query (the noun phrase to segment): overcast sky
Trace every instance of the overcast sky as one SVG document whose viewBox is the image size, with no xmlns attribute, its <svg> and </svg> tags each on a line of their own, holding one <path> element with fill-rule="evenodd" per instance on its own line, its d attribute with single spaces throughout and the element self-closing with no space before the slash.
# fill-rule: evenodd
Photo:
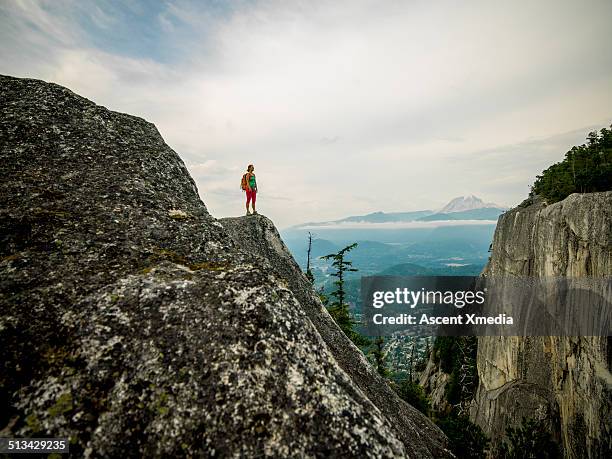
<svg viewBox="0 0 612 459">
<path fill-rule="evenodd" d="M 57 82 L 110 109 L 141 116 L 155 123 L 167 143 L 184 159 L 210 212 L 216 217 L 243 214 L 243 196 L 238 184 L 246 164 L 255 163 L 259 187 L 258 208 L 280 226 L 378 211 L 405 211 L 440 207 L 455 196 L 470 194 L 508 206 L 521 202 L 538 172 L 561 159 L 570 146 L 583 143 L 588 131 L 612 124 L 612 1 L 596 1 L 292 1 L 62 1 L 0 0 L 0 73 Z"/>
</svg>

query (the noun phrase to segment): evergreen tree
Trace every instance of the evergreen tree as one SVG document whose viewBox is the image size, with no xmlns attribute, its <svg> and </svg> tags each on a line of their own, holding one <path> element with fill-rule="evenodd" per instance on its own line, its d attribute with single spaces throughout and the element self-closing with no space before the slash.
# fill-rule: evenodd
<svg viewBox="0 0 612 459">
<path fill-rule="evenodd" d="M 449 413 L 435 419 L 436 423 L 447 436 L 449 439 L 449 447 L 456 456 L 461 459 L 484 459 L 489 457 L 487 453 L 489 449 L 490 441 L 479 426 L 471 422 L 467 416 L 459 414 L 454 410 Z"/>
<path fill-rule="evenodd" d="M 409 377 L 409 381 L 412 382 L 413 380 L 413 375 L 415 364 L 415 350 L 417 343 L 416 338 L 414 337 L 412 338 L 411 339 L 411 351 L 410 356 Z"/>
<path fill-rule="evenodd" d="M 404 379 L 399 385 L 397 389 L 398 394 L 401 398 L 412 406 L 420 411 L 425 415 L 429 415 L 430 409 L 430 402 L 422 386 L 415 382 L 409 379 Z"/>
<path fill-rule="evenodd" d="M 440 336 L 435 339 L 433 349 L 433 359 L 435 363 L 439 363 L 441 370 L 450 375 L 448 382 L 445 389 L 445 399 L 458 410 L 460 414 L 464 414 L 466 408 L 473 396 L 478 384 L 478 377 L 476 365 L 477 338 L 472 336 L 464 337 L 450 337 Z"/>
<path fill-rule="evenodd" d="M 387 377 L 389 373 L 386 366 L 386 356 L 384 352 L 384 340 L 382 336 L 378 336 L 375 340 L 373 344 L 373 348 L 371 352 L 377 371 L 382 377 Z"/>
<path fill-rule="evenodd" d="M 308 231 L 308 240 L 307 259 L 306 276 L 311 283 L 314 284 L 315 279 L 311 269 L 311 265 L 310 261 L 311 261 L 312 239 L 312 233 Z"/>
<path fill-rule="evenodd" d="M 338 279 L 334 281 L 335 289 L 330 295 L 336 299 L 331 300 L 327 310 L 345 334 L 358 346 L 366 346 L 370 344 L 370 340 L 356 332 L 353 327 L 356 322 L 351 318 L 348 305 L 345 300 L 346 296 L 345 285 L 345 273 L 359 271 L 352 267 L 352 262 L 345 260 L 346 254 L 357 246 L 357 242 L 345 247 L 336 253 L 329 254 L 320 258 L 324 260 L 332 260 L 332 266 L 336 271 L 331 275 Z"/>
<path fill-rule="evenodd" d="M 552 165 L 538 176 L 531 189 L 530 196 L 538 195 L 544 197 L 549 204 L 562 200 L 572 193 L 583 193 L 612 190 L 612 129 L 603 128 L 599 133 L 594 131 L 588 134 L 587 143 L 580 146 L 576 146 L 566 153 L 564 160 Z"/>
<path fill-rule="evenodd" d="M 514 428 L 510 427 L 506 429 L 507 440 L 502 443 L 497 451 L 497 457 L 505 459 L 541 459 L 549 459 L 562 457 L 559 447 L 554 441 L 550 433 L 544 424 L 535 420 L 523 418 L 522 426 Z"/>
<path fill-rule="evenodd" d="M 429 360 L 431 351 L 429 341 L 429 337 L 425 337 L 427 338 L 424 338 L 425 344 L 425 350 L 417 362 L 415 366 L 415 371 L 420 372 L 418 373 L 423 372 L 426 368 Z"/>
</svg>

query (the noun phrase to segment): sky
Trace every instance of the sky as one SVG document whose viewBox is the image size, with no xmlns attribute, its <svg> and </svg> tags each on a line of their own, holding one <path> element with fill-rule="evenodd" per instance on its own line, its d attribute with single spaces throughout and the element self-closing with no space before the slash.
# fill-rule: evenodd
<svg viewBox="0 0 612 459">
<path fill-rule="evenodd" d="M 154 123 L 168 144 L 183 158 L 210 213 L 216 217 L 244 214 L 244 196 L 238 185 L 247 164 L 254 163 L 258 182 L 258 210 L 272 219 L 279 228 L 308 221 L 325 221 L 377 211 L 393 212 L 440 208 L 454 197 L 472 194 L 508 207 L 524 200 L 536 175 L 563 156 L 572 146 L 584 143 L 587 132 L 612 124 L 612 1 L 499 1 L 270 1 L 0 0 L 0 73 L 55 82 L 113 110 L 140 116 Z"/>
</svg>

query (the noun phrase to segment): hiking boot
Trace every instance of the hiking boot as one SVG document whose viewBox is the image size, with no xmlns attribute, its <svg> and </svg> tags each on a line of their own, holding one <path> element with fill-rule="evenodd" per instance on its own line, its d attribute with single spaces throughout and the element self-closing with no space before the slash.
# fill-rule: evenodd
<svg viewBox="0 0 612 459">
<path fill-rule="evenodd" d="M 251 213 L 247 211 L 246 213 L 246 217 L 247 216 L 253 215 Z"/>
<path fill-rule="evenodd" d="M 257 215 L 259 214 L 255 211 L 253 211 L 252 215 Z"/>
</svg>

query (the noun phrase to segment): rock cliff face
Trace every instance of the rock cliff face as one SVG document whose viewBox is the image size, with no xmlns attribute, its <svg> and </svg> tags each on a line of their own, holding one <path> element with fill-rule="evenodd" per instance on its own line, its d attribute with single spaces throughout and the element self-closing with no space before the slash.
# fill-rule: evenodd
<svg viewBox="0 0 612 459">
<path fill-rule="evenodd" d="M 55 84 L 0 76 L 0 298 L 0 428 L 2 436 L 68 436 L 73 456 L 306 456 L 435 457 L 446 454 L 444 436 L 424 418 L 404 403 L 394 411 L 387 386 L 374 377 L 356 348 L 351 348 L 320 306 L 309 302 L 310 294 L 291 267 L 293 262 L 269 221 L 259 217 L 248 221 L 266 238 L 259 242 L 285 257 L 268 259 L 243 251 L 220 222 L 209 215 L 181 159 L 165 143 L 153 125 L 139 118 L 109 111 Z"/>
<path fill-rule="evenodd" d="M 480 337 L 478 344 L 478 362 L 479 385 L 470 416 L 497 442 L 507 426 L 520 424 L 523 416 L 538 419 L 547 425 L 563 446 L 565 457 L 608 457 L 612 447 L 611 402 L 612 377 L 610 373 L 611 341 L 604 337 Z M 546 207 L 541 201 L 513 209 L 500 217 L 494 237 L 492 256 L 484 272 L 484 276 L 612 276 L 612 192 L 586 194 L 574 194 L 559 202 Z"/>
<path fill-rule="evenodd" d="M 419 385 L 422 386 L 430 400 L 431 407 L 434 411 L 441 412 L 445 412 L 450 410 L 450 406 L 446 398 L 445 392 L 450 376 L 442 370 L 440 365 L 435 363 L 432 354 L 428 360 L 426 367 L 419 378 Z"/>
</svg>

